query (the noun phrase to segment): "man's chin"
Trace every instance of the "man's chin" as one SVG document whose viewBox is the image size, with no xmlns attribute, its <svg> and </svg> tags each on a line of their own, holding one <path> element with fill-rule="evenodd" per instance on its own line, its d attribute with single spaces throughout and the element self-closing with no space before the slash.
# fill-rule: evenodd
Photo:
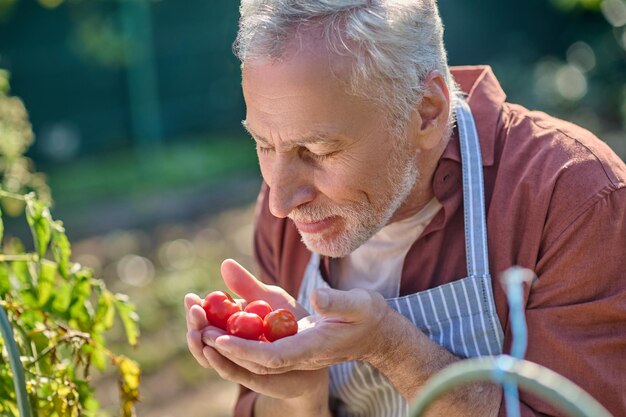
<svg viewBox="0 0 626 417">
<path fill-rule="evenodd" d="M 305 245 L 309 251 L 320 254 L 320 255 L 325 256 L 332 258 L 341 258 L 348 255 L 353 251 L 347 251 L 343 249 L 339 248 L 335 248 L 330 245 L 320 245 L 316 243 L 311 243 L 303 238 L 302 241 Z"/>
<path fill-rule="evenodd" d="M 364 242 L 356 242 L 349 239 L 337 237 L 338 236 L 330 237 L 317 234 L 313 235 L 300 232 L 301 239 L 309 251 L 317 253 L 321 255 L 333 258 L 341 258 L 347 256 L 359 247 Z"/>
</svg>

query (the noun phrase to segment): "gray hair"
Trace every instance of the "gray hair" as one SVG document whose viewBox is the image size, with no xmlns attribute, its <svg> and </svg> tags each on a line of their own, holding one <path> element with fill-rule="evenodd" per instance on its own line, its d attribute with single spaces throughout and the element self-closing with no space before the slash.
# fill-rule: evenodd
<svg viewBox="0 0 626 417">
<path fill-rule="evenodd" d="M 420 101 L 424 92 L 422 81 L 433 70 L 439 71 L 444 77 L 450 93 L 451 102 L 449 126 L 453 124 L 457 87 L 449 71 L 446 52 L 443 43 L 443 26 L 435 0 L 241 0 L 239 30 L 234 46 L 235 53 L 244 65 L 248 59 L 266 58 L 280 59 L 287 45 L 301 29 L 316 27 L 321 29 L 330 51 L 353 58 L 354 62 L 348 92 L 375 102 L 387 111 L 396 134 L 401 134 L 404 130 L 412 112 Z"/>
</svg>

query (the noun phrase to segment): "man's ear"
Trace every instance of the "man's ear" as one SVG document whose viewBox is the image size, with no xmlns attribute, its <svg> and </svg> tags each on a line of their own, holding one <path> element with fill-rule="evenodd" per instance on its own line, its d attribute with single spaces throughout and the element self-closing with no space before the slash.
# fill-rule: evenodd
<svg viewBox="0 0 626 417">
<path fill-rule="evenodd" d="M 409 121 L 409 126 L 410 138 L 414 140 L 418 148 L 424 150 L 429 150 L 434 148 L 444 140 L 443 136 L 446 130 L 449 118 L 450 95 L 445 79 L 441 73 L 437 71 L 433 71 L 423 80 L 424 94 L 419 104 L 418 104 Z"/>
</svg>

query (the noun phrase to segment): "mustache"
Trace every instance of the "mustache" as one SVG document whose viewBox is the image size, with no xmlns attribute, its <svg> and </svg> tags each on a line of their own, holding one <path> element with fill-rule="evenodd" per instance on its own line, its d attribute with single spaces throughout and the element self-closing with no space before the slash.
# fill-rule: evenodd
<svg viewBox="0 0 626 417">
<path fill-rule="evenodd" d="M 308 223 L 312 223 L 320 221 L 335 215 L 334 211 L 327 208 L 315 207 L 311 207 L 305 206 L 294 209 L 288 216 L 291 220 L 299 222 Z"/>
<path fill-rule="evenodd" d="M 345 206 L 336 206 L 331 208 L 323 206 L 312 206 L 306 205 L 295 208 L 288 216 L 293 221 L 308 223 L 318 222 L 331 217 L 354 218 L 358 218 L 360 213 L 364 212 L 367 208 L 367 203 L 356 203 Z"/>
</svg>

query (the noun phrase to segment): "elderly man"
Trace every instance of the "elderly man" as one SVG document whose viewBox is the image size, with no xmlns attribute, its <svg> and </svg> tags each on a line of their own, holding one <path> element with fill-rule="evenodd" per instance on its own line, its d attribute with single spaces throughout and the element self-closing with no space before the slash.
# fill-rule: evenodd
<svg viewBox="0 0 626 417">
<path fill-rule="evenodd" d="M 534 270 L 538 278 L 525 292 L 529 340 L 527 358 L 561 373 L 587 390 L 615 415 L 626 415 L 624 376 L 626 372 L 626 166 L 610 149 L 585 129 L 505 101 L 505 95 L 489 67 L 448 68 L 439 14 L 434 0 L 265 0 L 243 0 L 236 50 L 242 62 L 243 90 L 247 107 L 245 126 L 256 143 L 264 183 L 258 201 L 253 240 L 260 281 L 232 261 L 223 262 L 222 273 L 226 286 L 246 300 L 266 299 L 275 307 L 289 307 L 309 328 L 272 344 L 231 337 L 207 322 L 197 295 L 186 296 L 189 349 L 200 364 L 243 386 L 234 412 L 238 416 L 405 416 L 410 402 L 431 375 L 462 358 L 499 354 L 509 349 L 511 338 L 506 299 L 496 277 L 509 266 L 520 265 Z M 460 388 L 439 400 L 430 412 L 438 416 L 504 416 L 501 388 L 487 383 Z M 520 397 L 523 416 L 560 415 L 559 411 L 524 392 Z"/>
</svg>

